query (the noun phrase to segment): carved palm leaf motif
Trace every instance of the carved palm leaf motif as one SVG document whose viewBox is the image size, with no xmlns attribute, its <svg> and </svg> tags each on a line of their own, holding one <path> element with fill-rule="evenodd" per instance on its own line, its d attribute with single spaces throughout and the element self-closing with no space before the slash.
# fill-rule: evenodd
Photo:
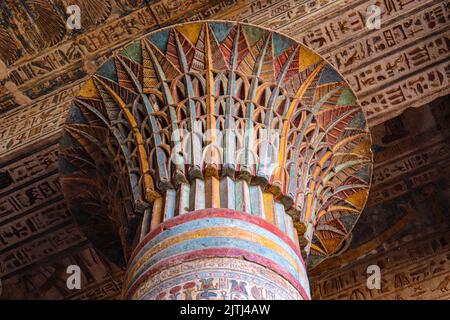
<svg viewBox="0 0 450 320">
<path fill-rule="evenodd" d="M 27 12 L 30 16 L 38 30 L 37 33 L 40 36 L 41 40 L 45 46 L 51 46 L 61 41 L 64 36 L 66 31 L 65 24 L 63 17 L 59 15 L 55 9 L 54 5 L 50 1 L 46 0 L 35 0 L 31 1 L 24 1 L 24 7 Z"/>
<path fill-rule="evenodd" d="M 14 41 L 14 37 L 10 34 L 9 25 L 10 18 L 9 13 L 7 9 L 7 2 L 0 2 L 0 60 L 8 65 L 15 61 L 19 57 L 18 47 L 17 43 Z"/>
<path fill-rule="evenodd" d="M 19 56 L 19 48 L 17 44 L 13 38 L 10 34 L 7 28 L 5 28 L 0 22 L 0 60 L 4 62 L 4 63 L 8 65 L 15 61 Z"/>
<path fill-rule="evenodd" d="M 124 261 L 139 239 L 163 221 L 190 211 L 206 208 L 229 208 L 260 216 L 299 239 L 304 253 L 312 265 L 337 252 L 355 224 L 367 198 L 372 166 L 371 142 L 365 118 L 349 86 L 329 64 L 308 48 L 280 34 L 248 25 L 224 22 L 195 22 L 166 28 L 148 35 L 119 51 L 88 80 L 71 109 L 61 145 L 61 181 L 69 206 L 89 237 L 100 242 L 100 233 L 110 241 L 101 246 L 114 261 Z M 120 242 L 124 251 L 122 255 L 111 248 Z"/>
<path fill-rule="evenodd" d="M 18 44 L 20 41 L 20 47 L 30 53 L 34 53 L 39 50 L 46 48 L 55 44 L 62 40 L 66 33 L 65 19 L 63 14 L 58 11 L 52 0 L 26 0 L 20 1 L 8 0 L 4 0 L 0 5 L 3 23 L 0 22 L 0 43 L 2 43 L 2 50 L 7 52 L 11 50 L 15 51 L 15 55 L 11 52 L 7 55 L 14 57 L 7 58 L 5 62 L 9 64 L 17 59 L 17 54 Z M 18 43 L 14 43 L 13 34 L 16 39 Z M 9 35 L 2 34 L 7 31 Z"/>
</svg>

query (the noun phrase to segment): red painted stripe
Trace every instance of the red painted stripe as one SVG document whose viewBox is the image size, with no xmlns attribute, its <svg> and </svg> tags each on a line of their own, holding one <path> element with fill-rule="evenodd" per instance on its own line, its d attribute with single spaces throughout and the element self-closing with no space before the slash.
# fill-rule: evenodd
<svg viewBox="0 0 450 320">
<path fill-rule="evenodd" d="M 126 292 L 125 299 L 129 299 L 142 283 L 146 281 L 150 277 L 162 270 L 180 263 L 201 258 L 227 257 L 240 258 L 244 258 L 248 260 L 270 269 L 284 278 L 293 285 L 305 300 L 309 300 L 309 297 L 305 290 L 297 280 L 290 273 L 286 271 L 271 260 L 244 250 L 231 248 L 215 248 L 211 249 L 207 249 L 188 252 L 165 259 L 157 263 L 139 277 Z"/>
<path fill-rule="evenodd" d="M 129 260 L 130 263 L 146 243 L 165 230 L 190 221 L 208 218 L 218 217 L 241 220 L 251 223 L 269 231 L 276 235 L 292 248 L 300 260 L 303 265 L 305 265 L 299 249 L 289 237 L 276 226 L 259 217 L 230 209 L 223 209 L 211 208 L 209 209 L 204 209 L 195 211 L 173 218 L 162 223 L 149 233 L 144 238 L 135 248 Z"/>
</svg>

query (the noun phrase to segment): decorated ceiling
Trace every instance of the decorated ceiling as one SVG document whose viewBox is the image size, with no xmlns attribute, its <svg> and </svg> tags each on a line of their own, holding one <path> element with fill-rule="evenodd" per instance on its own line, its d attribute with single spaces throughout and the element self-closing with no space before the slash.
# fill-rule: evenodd
<svg viewBox="0 0 450 320">
<path fill-rule="evenodd" d="M 310 274 L 322 277 L 327 284 L 317 282 L 313 288 L 320 298 L 340 298 L 413 297 L 430 296 L 444 298 L 448 287 L 445 282 L 447 239 L 439 234 L 448 229 L 449 195 L 449 149 L 448 116 L 449 73 L 448 2 L 435 0 L 413 1 L 396 0 L 377 2 L 381 8 L 383 21 L 381 29 L 367 30 L 364 18 L 370 1 L 325 0 L 283 1 L 257 0 L 178 1 L 74 0 L 85 12 L 80 30 L 66 30 L 65 0 L 37 1 L 7 1 L 0 3 L 0 299 L 36 298 L 49 299 L 108 299 L 118 297 L 122 286 L 123 270 L 109 262 L 80 231 L 68 210 L 62 193 L 58 164 L 58 144 L 70 104 L 89 75 L 109 59 L 117 49 L 150 32 L 180 22 L 204 19 L 226 19 L 252 23 L 284 34 L 316 51 L 333 66 L 351 87 L 367 118 L 373 142 L 374 162 L 371 191 L 364 211 L 350 236 L 334 250 L 339 254 L 319 264 Z M 371 297 L 363 289 L 356 291 L 354 282 L 348 281 L 349 291 L 345 286 L 323 291 L 341 275 L 337 272 L 347 265 L 349 274 L 356 272 L 351 263 L 379 256 L 404 247 L 405 252 L 423 252 L 410 245 L 415 244 L 431 248 L 421 256 L 438 258 L 420 278 L 410 262 L 416 260 L 419 271 L 423 261 L 405 254 L 397 266 L 391 267 L 394 285 L 387 291 Z M 83 269 L 83 290 L 71 291 L 65 286 L 66 265 L 77 264 Z M 168 36 L 146 41 L 153 52 L 178 70 L 183 67 L 167 57 L 170 40 Z M 178 34 L 192 66 L 200 32 L 189 33 L 180 29 Z M 120 53 L 130 70 L 144 69 L 139 57 L 129 51 Z M 306 73 L 317 63 L 315 54 L 305 54 L 311 60 L 294 59 L 298 71 Z M 232 31 L 212 31 L 219 47 Z M 242 30 L 246 40 L 258 42 L 258 34 Z M 102 82 L 110 81 L 114 73 L 103 71 Z M 289 46 L 277 50 L 275 56 L 283 57 Z M 416 289 L 430 279 L 430 288 Z M 273 68 L 273 78 L 280 71 Z"/>
</svg>

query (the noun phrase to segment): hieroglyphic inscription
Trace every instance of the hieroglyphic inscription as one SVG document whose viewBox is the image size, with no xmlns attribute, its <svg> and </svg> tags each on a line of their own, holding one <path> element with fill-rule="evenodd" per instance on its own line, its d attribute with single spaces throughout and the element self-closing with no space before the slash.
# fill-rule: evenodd
<svg viewBox="0 0 450 320">
<path fill-rule="evenodd" d="M 59 175 L 56 171 L 54 174 L 46 179 L 39 180 L 23 188 L 13 192 L 5 194 L 0 194 L 0 219 L 9 219 L 18 215 L 29 211 L 30 210 L 36 210 L 36 208 L 50 201 L 55 201 L 62 198 L 62 196 L 59 181 Z"/>
<path fill-rule="evenodd" d="M 384 166 L 374 169 L 373 178 L 372 182 L 374 185 L 382 183 L 411 171 L 418 169 L 438 160 L 448 158 L 450 155 L 450 145 L 443 143 L 431 147 L 420 152 L 411 154 L 408 156 Z"/>
<path fill-rule="evenodd" d="M 0 243 L 2 251 L 20 242 L 37 235 L 61 224 L 72 220 L 71 216 L 67 209 L 63 200 L 61 200 L 56 203 L 31 213 L 20 219 L 7 223 L 0 223 Z"/>
<path fill-rule="evenodd" d="M 124 275 L 119 274 L 114 277 L 117 279 L 109 279 L 101 283 L 97 283 L 89 288 L 86 289 L 81 292 L 71 296 L 67 297 L 68 299 L 75 300 L 103 300 L 120 298 L 122 287 L 122 281 L 118 280 Z"/>
<path fill-rule="evenodd" d="M 212 17 L 216 18 L 216 19 L 220 17 L 221 13 L 226 12 L 232 8 L 239 9 L 240 7 L 241 6 L 236 6 L 244 1 L 238 0 L 220 0 L 222 1 L 217 1 L 217 3 L 203 9 L 197 13 L 187 18 L 188 21 L 202 20 L 206 20 L 212 18 Z"/>
<path fill-rule="evenodd" d="M 428 148 L 439 143 L 444 143 L 450 139 L 450 130 L 443 131 L 436 128 L 432 128 L 416 135 L 415 132 L 409 136 L 383 150 L 374 153 L 374 166 L 379 167 L 391 161 L 400 159 L 408 154 Z M 419 115 L 422 109 L 418 109 Z"/>
<path fill-rule="evenodd" d="M 163 0 L 159 1 L 151 6 L 151 9 L 157 21 L 160 25 L 164 25 L 170 21 L 178 18 L 187 13 L 193 14 L 196 10 L 207 5 L 210 2 L 215 2 L 217 1 L 199 0 L 182 1 L 180 0 Z"/>
<path fill-rule="evenodd" d="M 377 189 L 371 191 L 369 199 L 366 205 L 366 208 L 382 203 L 408 193 L 409 189 L 407 184 L 404 180 L 392 183 L 385 187 Z M 436 168 L 432 168 L 423 172 L 413 175 L 407 179 L 410 184 L 410 188 L 415 188 L 419 187 L 436 180 L 440 177 L 440 171 Z"/>
<path fill-rule="evenodd" d="M 336 272 L 330 272 L 317 278 L 317 281 L 313 281 L 313 297 L 324 299 L 442 299 L 448 298 L 450 290 L 449 274 L 450 270 L 450 232 L 446 231 L 426 237 L 419 241 L 412 241 L 395 250 L 385 252 L 381 255 L 367 257 Z M 367 288 L 367 265 L 378 264 L 381 268 L 382 281 L 380 290 L 371 290 Z"/>
<path fill-rule="evenodd" d="M 387 81 L 393 81 L 418 70 L 448 59 L 450 55 L 450 39 L 448 35 L 440 35 L 429 38 L 425 41 L 418 44 L 399 53 L 392 54 L 381 61 L 376 62 L 365 68 L 361 68 L 355 72 L 350 73 L 347 78 L 354 89 L 359 94 L 358 96 L 363 97 L 374 88 L 381 85 L 385 86 Z"/>
<path fill-rule="evenodd" d="M 58 134 L 66 117 L 67 107 L 68 103 L 79 90 L 79 85 L 60 91 L 54 95 L 49 96 L 25 108 L 21 108 L 13 110 L 2 116 L 2 121 L 0 121 L 0 154 L 4 155 L 22 147 L 28 146 L 36 141 L 44 139 L 53 135 Z"/>
<path fill-rule="evenodd" d="M 369 199 L 366 204 L 366 208 L 370 207 L 375 205 L 392 199 L 407 193 L 408 192 L 408 188 L 407 184 L 403 181 L 399 181 L 393 184 L 389 184 L 387 187 L 375 190 L 371 190 Z"/>
<path fill-rule="evenodd" d="M 449 93 L 450 85 L 450 63 L 447 62 L 423 73 L 412 77 L 406 80 L 397 82 L 393 85 L 377 92 L 361 100 L 361 104 L 365 110 L 371 124 L 374 125 L 382 122 L 386 120 L 384 112 L 392 111 L 391 117 L 396 116 L 408 107 L 417 107 L 416 102 L 420 101 L 420 105 L 427 103 L 440 96 Z"/>
<path fill-rule="evenodd" d="M 72 224 L 57 230 L 43 237 L 27 242 L 13 250 L 0 253 L 0 273 L 4 279 L 8 275 L 21 269 L 44 258 L 57 253 L 74 246 L 86 242 L 85 238 L 79 233 L 77 226 Z"/>
<path fill-rule="evenodd" d="M 268 0 L 258 0 L 256 1 L 241 1 L 242 4 L 235 8 L 231 8 L 226 12 L 219 14 L 220 19 L 222 17 L 251 23 L 264 25 L 270 28 L 281 29 L 297 21 L 304 21 L 304 19 L 313 15 L 318 12 L 323 11 L 325 8 L 330 7 L 338 1 L 341 6 L 352 1 L 346 0 L 337 1 L 331 0 L 323 0 L 319 1 L 315 0 L 288 0 L 284 1 Z M 302 29 L 298 28 L 297 31 Z"/>
<path fill-rule="evenodd" d="M 352 62 L 369 63 L 368 59 L 374 59 L 387 51 L 398 48 L 413 38 L 418 39 L 442 29 L 447 29 L 448 18 L 446 5 L 438 0 L 431 1 L 411 1 L 409 6 L 405 6 L 392 14 L 387 15 L 386 7 L 381 4 L 382 16 L 382 29 L 370 32 L 366 25 L 367 6 L 377 1 L 360 1 L 358 6 L 350 5 L 347 11 L 339 11 L 322 20 L 320 24 L 313 24 L 309 21 L 310 26 L 315 25 L 312 30 L 308 29 L 296 35 L 307 45 L 323 53 L 334 52 L 338 48 L 342 53 L 342 49 L 348 50 L 352 48 L 363 48 L 366 55 L 362 57 L 354 57 L 342 54 L 337 56 L 346 57 Z M 352 66 L 344 63 L 347 59 L 340 60 L 335 58 L 331 61 L 336 63 L 337 67 L 341 68 L 344 73 L 351 70 Z M 334 54 L 328 54 L 331 58 Z"/>
<path fill-rule="evenodd" d="M 48 263 L 40 263 L 30 268 L 25 272 L 14 275 L 4 280 L 5 289 L 0 298 L 13 299 L 110 299 L 119 296 L 121 291 L 121 280 L 123 276 L 123 271 L 112 268 L 101 259 L 98 256 L 93 248 L 88 244 L 66 256 L 60 257 Z M 81 286 L 80 290 L 69 290 L 66 283 L 69 276 L 67 272 L 67 267 L 75 264 L 80 267 L 81 274 Z"/>
<path fill-rule="evenodd" d="M 17 186 L 22 185 L 40 176 L 57 169 L 57 152 L 58 144 L 52 144 L 24 157 L 15 158 L 7 164 L 2 166 L 0 164 L 0 174 L 7 175 L 9 180 L 10 184 L 3 183 L 0 189 L 0 193 L 4 193 L 13 188 L 17 188 Z"/>
</svg>

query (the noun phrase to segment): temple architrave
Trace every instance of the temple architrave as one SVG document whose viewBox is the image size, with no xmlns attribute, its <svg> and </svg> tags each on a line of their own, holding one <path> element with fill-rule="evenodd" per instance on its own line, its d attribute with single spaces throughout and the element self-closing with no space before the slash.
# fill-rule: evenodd
<svg viewBox="0 0 450 320">
<path fill-rule="evenodd" d="M 392 0 L 374 1 L 326 0 L 216 0 L 212 1 L 80 0 L 6 0 L 0 4 L 0 299 L 82 299 L 188 300 L 433 299 L 450 300 L 450 77 L 449 2 L 434 0 Z M 80 288 L 69 287 L 67 280 L 74 268 L 80 271 Z M 369 285 L 375 271 L 380 275 L 380 285 Z M 75 6 L 79 9 L 79 17 L 67 11 Z M 79 18 L 79 26 L 70 23 Z"/>
</svg>

